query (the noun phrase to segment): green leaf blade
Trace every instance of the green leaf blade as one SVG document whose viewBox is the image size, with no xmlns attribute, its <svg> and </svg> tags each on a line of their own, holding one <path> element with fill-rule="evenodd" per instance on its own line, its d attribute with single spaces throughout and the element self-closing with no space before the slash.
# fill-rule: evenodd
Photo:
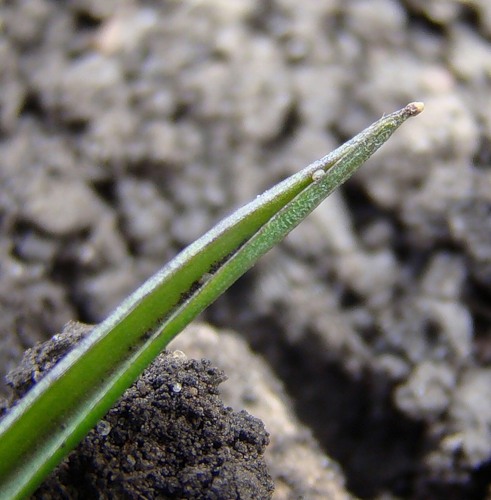
<svg viewBox="0 0 491 500">
<path fill-rule="evenodd" d="M 352 175 L 361 164 L 376 151 L 406 119 L 422 111 L 421 103 L 412 103 L 401 110 L 384 117 L 337 150 L 277 185 L 220 223 L 181 253 L 126 300 L 78 346 L 54 367 L 0 423 L 0 492 L 3 498 L 20 498 L 32 492 L 46 476 L 97 422 L 175 335 L 253 265 L 265 253 L 282 239 L 339 185 Z"/>
</svg>

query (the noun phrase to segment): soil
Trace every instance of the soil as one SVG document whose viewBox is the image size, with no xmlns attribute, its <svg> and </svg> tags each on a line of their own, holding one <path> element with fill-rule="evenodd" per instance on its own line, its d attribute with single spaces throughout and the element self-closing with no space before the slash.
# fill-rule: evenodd
<svg viewBox="0 0 491 500">
<path fill-rule="evenodd" d="M 36 492 L 32 498 L 78 498 L 132 498 L 242 498 L 246 499 L 269 498 L 274 487 L 262 457 L 269 440 L 262 422 L 243 411 L 238 413 L 224 407 L 218 395 L 218 385 L 225 380 L 224 372 L 212 366 L 209 360 L 188 360 L 182 352 L 161 355 L 126 393 L 117 404 L 48 480 Z M 47 365 L 57 362 L 75 343 L 91 332 L 91 326 L 71 322 L 62 333 L 28 351 L 20 367 L 11 373 L 8 378 L 16 398 L 22 396 L 34 383 L 42 378 Z"/>
<path fill-rule="evenodd" d="M 491 498 L 491 169 L 491 5 L 488 0 L 371 0 L 176 1 L 8 0 L 0 4 L 0 369 L 4 375 L 18 364 L 26 349 L 60 331 L 70 319 L 92 324 L 101 320 L 128 294 L 169 259 L 224 216 L 282 178 L 317 159 L 382 115 L 415 100 L 426 102 L 425 113 L 403 126 L 366 166 L 208 310 L 202 318 L 217 328 L 232 328 L 247 342 L 235 347 L 242 353 L 251 348 L 268 363 L 268 391 L 290 418 L 297 452 L 303 433 L 312 460 L 296 460 L 344 485 L 342 494 L 368 498 Z M 224 411 L 215 394 L 222 375 L 205 363 L 167 357 L 157 361 L 167 366 L 169 381 L 189 370 L 217 415 L 252 431 L 239 470 L 254 471 L 260 498 L 269 495 L 269 477 L 263 466 L 264 431 L 258 421 L 239 412 L 247 406 L 247 397 L 232 400 L 233 412 Z M 283 461 L 283 474 L 269 459 L 265 458 L 279 498 L 326 498 L 313 481 L 287 480 L 294 470 Z M 216 354 L 212 340 L 186 347 L 198 359 Z M 232 376 L 240 368 L 219 357 L 212 362 Z M 160 384 L 160 397 L 173 406 L 167 383 Z M 233 498 L 226 489 L 201 498 Z M 94 439 L 111 444 L 96 428 Z M 215 332 L 221 343 L 230 334 Z"/>
</svg>

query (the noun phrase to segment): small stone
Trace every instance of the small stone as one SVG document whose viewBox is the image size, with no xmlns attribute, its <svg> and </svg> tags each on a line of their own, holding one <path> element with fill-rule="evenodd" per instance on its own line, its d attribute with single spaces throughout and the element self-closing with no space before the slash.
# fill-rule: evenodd
<svg viewBox="0 0 491 500">
<path fill-rule="evenodd" d="M 97 425 L 96 429 L 99 434 L 104 437 L 109 435 L 111 431 L 111 426 L 108 421 L 102 420 L 97 424 Z"/>
<path fill-rule="evenodd" d="M 181 384 L 177 382 L 177 383 L 172 384 L 171 387 L 172 392 L 176 393 L 180 393 L 182 390 L 182 384 Z"/>
</svg>

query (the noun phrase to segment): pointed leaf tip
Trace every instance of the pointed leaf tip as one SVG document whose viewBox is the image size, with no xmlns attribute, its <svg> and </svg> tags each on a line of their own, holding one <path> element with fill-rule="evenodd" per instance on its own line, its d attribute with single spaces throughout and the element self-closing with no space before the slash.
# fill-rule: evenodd
<svg viewBox="0 0 491 500">
<path fill-rule="evenodd" d="M 407 105 L 404 109 L 405 112 L 410 116 L 415 116 L 419 114 L 423 111 L 425 106 L 423 102 L 412 102 Z"/>
</svg>

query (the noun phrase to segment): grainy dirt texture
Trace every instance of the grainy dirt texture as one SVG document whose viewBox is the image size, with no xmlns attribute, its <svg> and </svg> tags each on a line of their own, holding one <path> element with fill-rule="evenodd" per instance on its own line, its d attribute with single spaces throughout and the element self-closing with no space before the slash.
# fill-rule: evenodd
<svg viewBox="0 0 491 500">
<path fill-rule="evenodd" d="M 273 484 L 262 455 L 269 440 L 262 422 L 243 411 L 233 412 L 231 408 L 224 407 L 218 395 L 218 385 L 226 379 L 223 372 L 206 360 L 188 360 L 182 352 L 161 354 L 97 426 L 32 497 L 38 499 L 83 499 L 92 498 L 107 499 L 180 498 L 199 499 L 244 499 L 271 498 Z M 82 338 L 92 329 L 83 324 L 69 323 L 64 331 L 45 343 L 28 350 L 20 366 L 8 376 L 15 397 L 21 396 Z"/>
<path fill-rule="evenodd" d="M 487 0 L 305 0 L 165 0 L 161 1 L 25 0 L 0 4 L 0 368 L 4 374 L 18 362 L 24 349 L 58 331 L 69 318 L 94 323 L 103 318 L 129 291 L 222 217 L 280 179 L 320 157 L 382 115 L 417 99 L 426 102 L 425 113 L 404 126 L 344 188 L 337 192 L 204 315 L 208 323 L 235 329 L 261 354 L 284 383 L 297 417 L 311 429 L 322 450 L 341 465 L 349 492 L 367 499 L 387 494 L 401 498 L 486 498 L 491 478 L 491 3 Z"/>
<path fill-rule="evenodd" d="M 206 357 L 230 375 L 220 387 L 220 396 L 226 404 L 237 410 L 244 409 L 262 420 L 270 434 L 270 441 L 265 451 L 264 458 L 275 484 L 274 499 L 348 500 L 353 497 L 346 491 L 342 472 L 337 464 L 323 453 L 309 431 L 305 426 L 301 425 L 292 410 L 292 402 L 285 394 L 283 387 L 266 363 L 258 356 L 251 352 L 244 340 L 236 332 L 216 330 L 207 325 L 196 323 L 189 327 L 171 343 L 171 348 L 182 350 L 189 356 L 196 358 Z"/>
</svg>

